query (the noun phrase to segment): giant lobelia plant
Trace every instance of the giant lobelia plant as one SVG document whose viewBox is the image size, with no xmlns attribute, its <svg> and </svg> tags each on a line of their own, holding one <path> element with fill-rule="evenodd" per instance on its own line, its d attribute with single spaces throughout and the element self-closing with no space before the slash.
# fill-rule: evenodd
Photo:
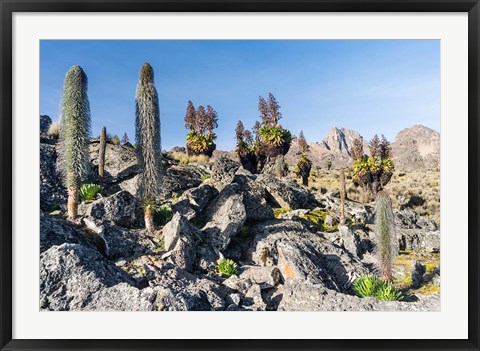
<svg viewBox="0 0 480 351">
<path fill-rule="evenodd" d="M 143 201 L 145 225 L 147 231 L 153 231 L 154 227 L 154 221 L 155 203 L 159 193 L 161 178 L 161 169 L 160 156 L 161 148 L 160 125 L 160 117 L 157 91 L 154 84 L 154 74 L 153 69 L 150 64 L 144 63 L 141 68 L 136 93 L 136 135 L 140 165 L 143 170 L 140 182 L 140 195 Z"/>
<path fill-rule="evenodd" d="M 86 174 L 89 157 L 89 153 L 90 115 L 90 108 L 87 93 L 88 80 L 86 74 L 80 66 L 73 66 L 66 74 L 64 82 L 64 88 L 61 109 L 61 113 L 62 127 L 60 137 L 60 148 L 59 152 L 61 172 L 68 192 L 68 217 L 71 221 L 76 219 L 78 210 L 78 201 L 79 191 L 83 178 Z"/>
</svg>

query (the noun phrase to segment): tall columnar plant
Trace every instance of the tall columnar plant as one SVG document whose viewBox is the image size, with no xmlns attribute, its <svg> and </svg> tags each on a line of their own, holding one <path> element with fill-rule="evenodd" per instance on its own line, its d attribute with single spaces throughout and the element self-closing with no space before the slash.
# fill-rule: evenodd
<svg viewBox="0 0 480 351">
<path fill-rule="evenodd" d="M 98 171 L 100 187 L 101 185 L 103 188 L 104 180 L 104 168 L 105 164 L 106 142 L 107 135 L 106 131 L 106 127 L 102 127 L 100 137 L 99 147 L 98 164 Z"/>
<path fill-rule="evenodd" d="M 341 168 L 340 171 L 339 183 L 340 191 L 340 225 L 344 225 L 345 223 L 345 208 L 346 190 L 345 177 L 345 173 L 343 168 Z"/>
<path fill-rule="evenodd" d="M 73 66 L 66 74 L 64 82 L 64 88 L 61 109 L 62 128 L 60 138 L 60 149 L 61 169 L 68 192 L 68 219 L 73 220 L 77 217 L 78 203 L 78 195 L 82 180 L 86 173 L 89 156 L 90 112 L 90 108 L 87 93 L 88 80 L 86 74 L 80 66 Z"/>
<path fill-rule="evenodd" d="M 394 258 L 398 251 L 398 243 L 396 238 L 394 220 L 394 215 L 392 207 L 392 203 L 388 193 L 384 191 L 380 191 L 377 195 L 376 200 L 376 213 L 375 217 L 376 231 L 376 246 L 377 262 L 380 275 L 381 274 L 382 278 L 388 281 L 392 281 L 392 267 Z"/>
<path fill-rule="evenodd" d="M 138 147 L 140 165 L 143 170 L 140 183 L 140 194 L 143 200 L 144 212 L 145 226 L 148 231 L 152 231 L 154 227 L 154 212 L 155 202 L 159 193 L 161 177 L 161 169 L 160 156 L 161 148 L 160 125 L 160 117 L 157 91 L 154 84 L 154 74 L 153 69 L 150 64 L 144 63 L 141 68 L 136 93 L 136 136 Z"/>
</svg>

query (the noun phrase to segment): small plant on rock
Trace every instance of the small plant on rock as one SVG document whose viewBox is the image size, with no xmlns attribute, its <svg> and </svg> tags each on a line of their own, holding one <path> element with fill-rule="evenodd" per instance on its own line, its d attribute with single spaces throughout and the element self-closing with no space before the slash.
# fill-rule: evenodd
<svg viewBox="0 0 480 351">
<path fill-rule="evenodd" d="M 80 189 L 79 194 L 80 198 L 82 202 L 90 202 L 96 199 L 97 194 L 104 194 L 102 190 L 101 186 L 98 185 L 93 183 L 88 183 L 90 184 L 83 184 Z"/>
<path fill-rule="evenodd" d="M 394 301 L 399 300 L 402 296 L 401 292 L 400 292 L 389 282 L 372 275 L 368 275 L 356 279 L 353 284 L 352 288 L 355 294 L 360 297 L 374 297 L 380 300 L 389 301 Z"/>
<path fill-rule="evenodd" d="M 237 275 L 238 273 L 237 269 L 238 267 L 236 263 L 233 260 L 229 259 L 223 259 L 218 263 L 217 268 L 217 272 L 223 277 L 228 278 L 233 275 Z"/>
</svg>

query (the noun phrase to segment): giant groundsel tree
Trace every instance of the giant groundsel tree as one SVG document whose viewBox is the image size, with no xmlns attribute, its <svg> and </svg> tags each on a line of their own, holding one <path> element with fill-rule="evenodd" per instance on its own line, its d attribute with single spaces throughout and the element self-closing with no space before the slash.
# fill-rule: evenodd
<svg viewBox="0 0 480 351">
<path fill-rule="evenodd" d="M 154 227 L 153 220 L 154 216 L 155 202 L 159 194 L 161 178 L 161 163 L 160 156 L 161 148 L 160 125 L 160 116 L 157 91 L 154 84 L 154 74 L 153 69 L 150 64 L 144 63 L 141 68 L 136 93 L 136 138 L 138 146 L 139 159 L 140 165 L 143 170 L 140 182 L 140 195 L 143 201 L 144 211 L 145 226 L 148 231 L 152 231 Z"/>
<path fill-rule="evenodd" d="M 68 218 L 73 221 L 77 216 L 79 190 L 83 179 L 86 174 L 89 157 L 89 141 L 91 117 L 90 116 L 90 108 L 87 93 L 88 80 L 86 74 L 80 66 L 73 66 L 66 74 L 64 82 L 64 88 L 61 106 L 61 113 L 62 127 L 60 137 L 60 149 L 59 151 L 61 170 L 68 193 Z"/>
</svg>

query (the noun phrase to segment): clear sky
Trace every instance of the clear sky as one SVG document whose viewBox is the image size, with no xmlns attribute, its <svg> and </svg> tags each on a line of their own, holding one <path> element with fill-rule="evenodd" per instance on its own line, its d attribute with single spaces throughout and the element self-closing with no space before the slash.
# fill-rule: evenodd
<svg viewBox="0 0 480 351">
<path fill-rule="evenodd" d="M 59 41 L 43 41 L 41 43 L 40 80 L 40 114 L 47 114 L 54 120 L 58 120 L 64 75 L 72 65 L 80 65 L 88 75 L 93 137 L 99 135 L 101 127 L 105 125 L 108 133 L 121 137 L 126 131 L 133 144 L 135 137 L 135 91 L 140 67 L 145 61 L 153 65 L 160 107 L 162 147 L 167 150 L 176 145 L 184 146 L 186 132 L 183 120 L 188 100 L 192 100 L 195 106 L 211 104 L 219 114 L 217 149 L 228 150 L 235 148 L 235 125 L 239 119 L 250 129 L 259 115 L 257 108 L 259 95 L 266 96 L 272 92 L 280 104 L 284 118 L 279 122 L 297 136 L 301 129 L 309 142 L 322 140 L 332 127 L 355 129 L 368 139 L 376 134 L 384 134 L 391 141 L 400 130 L 420 123 L 440 132 L 440 42 L 436 40 L 354 40 L 262 41 L 249 40 L 241 41 L 186 40 L 132 41 L 71 40 Z"/>
</svg>

